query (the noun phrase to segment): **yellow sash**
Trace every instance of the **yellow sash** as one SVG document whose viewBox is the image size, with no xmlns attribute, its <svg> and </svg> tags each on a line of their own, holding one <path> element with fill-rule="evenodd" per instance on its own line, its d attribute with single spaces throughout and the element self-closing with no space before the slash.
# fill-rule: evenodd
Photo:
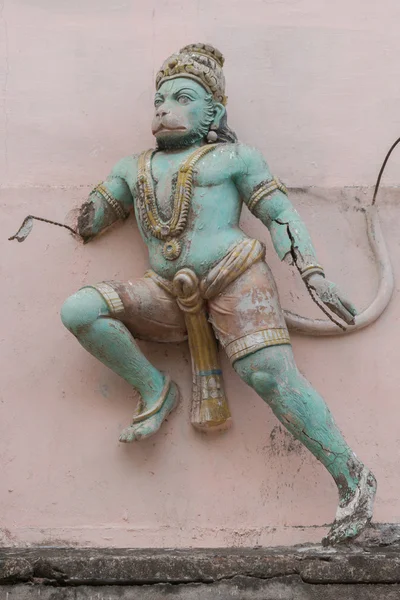
<svg viewBox="0 0 400 600">
<path fill-rule="evenodd" d="M 231 422 L 231 416 L 224 390 L 222 372 L 219 361 L 217 344 L 212 327 L 207 318 L 205 300 L 211 299 L 220 293 L 251 266 L 264 257 L 265 247 L 257 240 L 246 239 L 239 243 L 200 281 L 192 269 L 184 268 L 177 272 L 172 282 L 161 277 L 153 271 L 147 271 L 144 277 L 149 277 L 167 292 L 175 296 L 179 307 L 184 313 L 187 330 L 192 362 L 193 384 L 193 394 L 191 412 L 191 421 L 194 427 L 204 430 L 228 428 Z"/>
</svg>

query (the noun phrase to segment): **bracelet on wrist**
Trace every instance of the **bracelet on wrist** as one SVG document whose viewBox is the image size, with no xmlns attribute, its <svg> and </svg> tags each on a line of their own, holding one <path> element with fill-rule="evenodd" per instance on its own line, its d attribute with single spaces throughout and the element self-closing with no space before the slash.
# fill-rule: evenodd
<svg viewBox="0 0 400 600">
<path fill-rule="evenodd" d="M 307 281 L 311 275 L 318 273 L 324 277 L 325 277 L 325 273 L 323 268 L 321 265 L 317 264 L 311 264 L 304 267 L 306 268 L 300 269 L 300 273 L 303 280 Z"/>
</svg>

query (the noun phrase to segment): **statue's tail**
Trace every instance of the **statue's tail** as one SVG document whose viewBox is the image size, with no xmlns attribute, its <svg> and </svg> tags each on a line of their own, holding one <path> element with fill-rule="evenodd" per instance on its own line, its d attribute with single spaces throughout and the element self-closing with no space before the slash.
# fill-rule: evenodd
<svg viewBox="0 0 400 600">
<path fill-rule="evenodd" d="M 379 173 L 374 192 L 372 203 L 365 211 L 368 239 L 375 258 L 379 274 L 379 283 L 377 293 L 371 304 L 356 317 L 354 325 L 349 325 L 343 330 L 330 320 L 307 318 L 286 310 L 284 312 L 287 325 L 290 330 L 303 334 L 315 336 L 323 336 L 344 335 L 365 328 L 378 319 L 388 306 L 394 290 L 394 277 L 390 257 L 382 231 L 378 213 L 375 203 L 381 179 L 388 160 L 393 150 L 400 142 L 400 137 L 392 145 L 386 156 Z"/>
<path fill-rule="evenodd" d="M 372 249 L 378 269 L 379 275 L 379 283 L 377 292 L 375 297 L 369 306 L 356 316 L 354 325 L 347 326 L 345 330 L 340 329 L 335 323 L 325 319 L 314 319 L 301 316 L 286 310 L 284 311 L 285 319 L 289 329 L 296 332 L 313 336 L 342 335 L 354 332 L 364 328 L 376 321 L 384 311 L 390 302 L 394 288 L 394 277 L 390 257 L 381 227 L 378 212 L 376 206 L 372 205 L 366 209 L 365 214 L 366 218 L 368 239 Z"/>
</svg>

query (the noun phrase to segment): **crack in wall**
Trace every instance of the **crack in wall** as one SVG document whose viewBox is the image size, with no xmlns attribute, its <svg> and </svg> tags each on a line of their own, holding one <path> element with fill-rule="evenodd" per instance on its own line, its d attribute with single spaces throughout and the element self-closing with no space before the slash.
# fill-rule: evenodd
<svg viewBox="0 0 400 600">
<path fill-rule="evenodd" d="M 293 572 L 281 573 L 271 575 L 255 574 L 244 572 L 237 572 L 233 574 L 211 579 L 203 578 L 197 578 L 182 580 L 162 580 L 156 579 L 143 581 L 131 579 L 124 580 L 104 579 L 100 580 L 90 579 L 71 581 L 66 581 L 44 578 L 34 577 L 23 579 L 3 581 L 0 585 L 7 587 L 22 584 L 29 584 L 36 587 L 65 588 L 76 589 L 90 586 L 96 588 L 110 586 L 118 588 L 131 587 L 143 588 L 150 587 L 182 587 L 195 585 L 200 586 L 216 586 L 221 583 L 227 582 L 238 583 L 248 579 L 258 582 L 269 582 L 278 581 L 292 585 L 296 582 L 308 586 L 316 586 L 321 587 L 334 585 L 339 587 L 351 585 L 370 586 L 382 585 L 389 586 L 399 586 L 400 580 L 385 580 L 378 577 L 368 582 L 364 576 L 355 581 L 339 580 L 334 577 L 321 578 L 317 576 L 304 576 L 301 571 L 293 570 Z"/>
<path fill-rule="evenodd" d="M 24 578 L 11 578 L 7 581 L 3 581 L 0 585 L 14 585 L 18 583 L 22 583 L 50 587 L 75 588 L 86 586 L 100 587 L 104 586 L 125 587 L 130 586 L 141 587 L 161 585 L 175 586 L 198 585 L 202 585 L 211 586 L 222 582 L 245 578 L 252 579 L 258 581 L 271 581 L 279 579 L 284 579 L 296 577 L 302 582 L 309 583 L 302 578 L 300 570 L 294 570 L 289 572 L 269 575 L 258 574 L 254 574 L 250 572 L 236 572 L 230 575 L 226 575 L 219 577 L 210 578 L 194 577 L 190 579 L 177 579 L 173 580 L 163 579 L 150 579 L 145 581 L 132 579 L 121 579 L 117 580 L 110 578 L 105 578 L 100 580 L 87 578 L 73 580 L 44 577 L 37 573 L 30 577 Z"/>
</svg>

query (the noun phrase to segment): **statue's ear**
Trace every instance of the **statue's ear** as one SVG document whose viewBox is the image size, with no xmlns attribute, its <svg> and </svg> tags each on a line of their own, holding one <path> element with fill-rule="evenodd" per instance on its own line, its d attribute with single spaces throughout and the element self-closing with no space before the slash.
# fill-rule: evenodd
<svg viewBox="0 0 400 600">
<path fill-rule="evenodd" d="M 215 114 L 214 119 L 212 124 L 216 127 L 214 128 L 219 128 L 220 123 L 222 119 L 226 113 L 226 109 L 224 105 L 220 103 L 215 103 L 214 106 L 214 110 Z"/>
</svg>

